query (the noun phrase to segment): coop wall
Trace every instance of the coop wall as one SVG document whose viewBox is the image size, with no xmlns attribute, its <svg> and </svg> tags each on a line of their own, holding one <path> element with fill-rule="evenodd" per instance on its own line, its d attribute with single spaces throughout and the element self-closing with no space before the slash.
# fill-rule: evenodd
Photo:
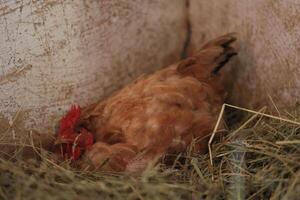
<svg viewBox="0 0 300 200">
<path fill-rule="evenodd" d="M 190 51 L 193 52 L 198 48 L 202 42 L 228 32 L 236 32 L 238 36 L 238 41 L 239 55 L 232 64 L 232 70 L 227 74 L 228 84 L 231 88 L 229 102 L 238 105 L 251 108 L 258 108 L 267 105 L 271 108 L 279 107 L 293 109 L 299 101 L 300 97 L 300 17 L 300 0 L 245 0 L 214 0 L 208 1 L 190 0 L 189 18 L 191 25 L 191 40 Z"/>
<path fill-rule="evenodd" d="M 58 119 L 72 104 L 87 105 L 103 98 L 112 92 L 141 74 L 150 72 L 169 64 L 179 59 L 183 48 L 186 35 L 186 12 L 184 0 L 142 0 L 135 0 L 129 1 L 121 0 L 104 0 L 100 1 L 86 0 L 41 0 L 37 1 L 27 0 L 19 1 L 8 0 L 0 2 L 0 112 L 0 131 L 6 133 L 10 137 L 16 137 L 26 129 L 36 129 L 40 132 L 53 133 Z"/>
</svg>

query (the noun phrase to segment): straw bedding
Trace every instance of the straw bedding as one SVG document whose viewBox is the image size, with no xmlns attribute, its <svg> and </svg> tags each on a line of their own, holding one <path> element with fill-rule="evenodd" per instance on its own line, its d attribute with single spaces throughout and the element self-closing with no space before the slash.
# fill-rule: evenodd
<svg viewBox="0 0 300 200">
<path fill-rule="evenodd" d="M 296 109 L 293 113 L 277 113 L 278 118 L 271 116 L 263 116 L 264 109 L 257 112 L 231 108 L 229 112 L 243 114 L 226 117 L 229 130 L 216 134 L 211 145 L 211 153 L 203 155 L 192 155 L 189 150 L 179 155 L 169 155 L 177 158 L 171 166 L 161 164 L 154 168 L 150 168 L 140 175 L 93 172 L 82 172 L 74 170 L 68 162 L 58 164 L 52 158 L 51 153 L 36 146 L 31 146 L 36 153 L 35 157 L 25 160 L 22 155 L 22 145 L 16 150 L 14 154 L 0 160 L 0 199 L 78 199 L 82 200 L 87 199 L 250 199 L 296 199 L 300 194 L 300 110 Z"/>
</svg>

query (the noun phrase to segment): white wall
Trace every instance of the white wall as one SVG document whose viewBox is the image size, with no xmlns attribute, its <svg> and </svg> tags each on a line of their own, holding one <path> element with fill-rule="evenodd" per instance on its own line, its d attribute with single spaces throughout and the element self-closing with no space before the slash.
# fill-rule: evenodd
<svg viewBox="0 0 300 200">
<path fill-rule="evenodd" d="M 6 131 L 17 112 L 18 118 L 14 122 L 14 127 L 7 132 L 8 137 L 12 137 L 25 129 L 32 128 L 47 132 L 52 132 L 57 119 L 65 111 L 74 103 L 84 105 L 98 100 L 143 72 L 148 72 L 173 62 L 179 58 L 186 35 L 185 20 L 186 13 L 184 0 L 103 0 L 99 1 L 91 0 L 2 0 L 0 6 L 0 132 Z"/>
<path fill-rule="evenodd" d="M 231 94 L 231 102 L 248 107 L 260 107 L 267 104 L 272 104 L 269 95 L 278 107 L 294 107 L 300 100 L 300 0 L 194 0 L 190 0 L 190 17 L 192 28 L 192 33 L 191 50 L 195 51 L 203 41 L 228 32 L 238 32 L 240 52 L 238 56 L 237 61 L 233 63 L 234 67 L 234 71 L 230 79 L 233 85 L 233 90 Z"/>
</svg>

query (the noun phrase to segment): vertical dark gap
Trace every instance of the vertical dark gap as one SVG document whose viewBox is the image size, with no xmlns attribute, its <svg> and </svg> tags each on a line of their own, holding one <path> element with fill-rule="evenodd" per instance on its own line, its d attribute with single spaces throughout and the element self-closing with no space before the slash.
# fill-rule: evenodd
<svg viewBox="0 0 300 200">
<path fill-rule="evenodd" d="M 188 49 L 190 44 L 191 36 L 191 26 L 189 14 L 190 3 L 189 0 L 187 0 L 185 1 L 185 5 L 186 13 L 185 11 L 186 17 L 185 15 L 186 25 L 186 36 L 181 53 L 181 59 L 183 59 L 187 57 L 188 55 Z"/>
</svg>

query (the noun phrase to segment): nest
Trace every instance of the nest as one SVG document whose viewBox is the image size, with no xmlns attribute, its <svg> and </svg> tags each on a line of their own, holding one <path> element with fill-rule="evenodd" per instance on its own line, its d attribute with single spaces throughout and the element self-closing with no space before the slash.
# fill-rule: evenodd
<svg viewBox="0 0 300 200">
<path fill-rule="evenodd" d="M 0 159 L 0 199 L 81 199 L 164 199 L 212 199 L 297 199 L 300 195 L 300 109 L 292 113 L 280 113 L 279 117 L 263 114 L 263 110 L 256 112 L 245 109 L 237 108 L 242 113 L 251 113 L 237 119 L 241 122 L 236 122 L 230 125 L 229 130 L 222 134 L 216 134 L 212 141 L 209 155 L 194 155 L 188 150 L 180 155 L 172 155 L 176 157 L 173 165 L 169 166 L 162 164 L 144 171 L 142 175 L 75 171 L 67 162 L 58 164 L 51 159 L 51 153 L 36 146 L 32 146 L 36 153 L 37 158 L 23 159 L 22 147 L 7 159 Z"/>
</svg>

